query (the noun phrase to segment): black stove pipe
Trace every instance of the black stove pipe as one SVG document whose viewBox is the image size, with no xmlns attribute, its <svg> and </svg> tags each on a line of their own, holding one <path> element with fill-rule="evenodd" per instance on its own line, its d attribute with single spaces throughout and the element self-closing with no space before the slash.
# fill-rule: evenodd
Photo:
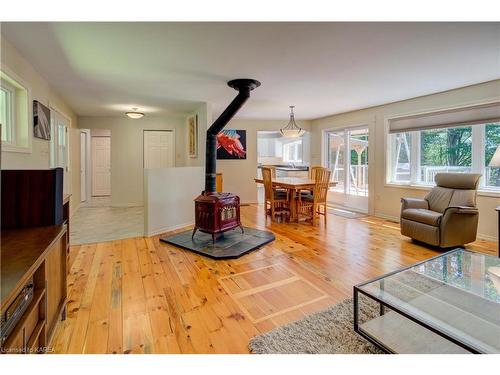
<svg viewBox="0 0 500 375">
<path fill-rule="evenodd" d="M 205 193 L 212 193 L 216 191 L 216 148 L 217 142 L 216 138 L 218 133 L 224 128 L 231 119 L 239 110 L 243 106 L 250 96 L 250 91 L 260 86 L 260 82 L 252 79 L 236 79 L 228 82 L 228 86 L 232 87 L 239 92 L 233 100 L 219 117 L 218 117 L 207 131 L 206 138 L 206 159 L 205 182 Z"/>
</svg>

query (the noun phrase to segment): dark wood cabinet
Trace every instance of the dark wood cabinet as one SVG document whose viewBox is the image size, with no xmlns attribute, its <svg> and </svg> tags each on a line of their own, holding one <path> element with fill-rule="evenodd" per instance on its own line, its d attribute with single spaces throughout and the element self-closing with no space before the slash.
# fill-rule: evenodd
<svg viewBox="0 0 500 375">
<path fill-rule="evenodd" d="M 14 301 L 29 280 L 33 280 L 34 290 L 33 298 L 5 342 L 1 346 L 1 353 L 42 353 L 51 350 L 50 344 L 56 327 L 59 321 L 65 317 L 65 312 L 67 296 L 67 275 L 66 236 L 67 230 L 65 225 L 53 226 L 2 231 L 1 274 L 1 310 L 3 314 Z"/>
<path fill-rule="evenodd" d="M 65 243 L 66 241 L 66 235 L 65 238 L 56 242 L 52 247 L 45 260 L 46 278 L 46 286 L 47 290 L 46 294 L 47 306 L 47 322 L 48 326 L 47 333 L 47 337 L 51 338 L 60 316 L 64 308 L 66 300 L 66 268 L 67 260 Z"/>
<path fill-rule="evenodd" d="M 50 351 L 50 342 L 59 320 L 65 317 L 69 244 L 69 213 L 70 195 L 63 195 L 63 168 L 43 170 L 1 170 L 1 177 L 1 281 L 1 309 L 2 319 L 9 322 L 1 331 L 0 344 L 2 353 L 29 353 Z M 26 291 L 30 292 L 28 297 Z"/>
</svg>

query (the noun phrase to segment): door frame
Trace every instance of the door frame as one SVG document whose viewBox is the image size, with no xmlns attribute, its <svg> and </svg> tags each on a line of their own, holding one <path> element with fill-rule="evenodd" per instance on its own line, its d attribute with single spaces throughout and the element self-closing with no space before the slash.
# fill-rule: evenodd
<svg viewBox="0 0 500 375">
<path fill-rule="evenodd" d="M 65 177 L 67 177 L 67 181 L 66 184 L 67 190 L 65 193 L 71 195 L 73 190 L 72 178 L 71 157 L 71 151 L 70 137 L 69 133 L 72 128 L 72 121 L 71 117 L 62 111 L 56 106 L 49 102 L 49 108 L 51 112 L 51 119 L 50 123 L 51 131 L 51 138 L 49 142 L 49 164 L 50 168 L 54 168 L 56 164 L 56 156 L 57 152 L 55 148 L 56 136 L 56 127 L 54 124 L 52 117 L 52 112 L 56 112 L 60 116 L 66 120 L 68 124 L 65 128 L 66 156 Z"/>
<path fill-rule="evenodd" d="M 328 168 L 329 147 L 328 138 L 328 132 L 347 132 L 355 130 L 366 129 L 368 130 L 368 159 L 372 168 L 368 168 L 368 195 L 365 209 L 356 204 L 360 198 L 364 199 L 364 197 L 351 197 L 351 203 L 356 203 L 349 205 L 349 198 L 347 197 L 352 195 L 346 193 L 348 186 L 350 183 L 350 174 L 346 172 L 344 192 L 345 193 L 335 193 L 344 196 L 341 202 L 330 202 L 352 210 L 370 214 L 374 213 L 374 189 L 375 155 L 375 135 L 374 122 L 365 122 L 354 124 L 341 126 L 323 129 L 321 136 L 321 141 L 322 145 L 321 150 L 321 165 Z M 344 143 L 344 149 L 345 161 L 349 155 L 349 163 L 350 165 L 349 139 L 346 140 L 348 141 Z"/>
<path fill-rule="evenodd" d="M 167 131 L 172 132 L 173 140 L 173 167 L 177 167 L 176 146 L 176 134 L 175 129 L 143 129 L 142 132 L 142 149 L 143 165 L 143 169 L 145 169 L 145 152 L 144 148 L 145 138 L 145 132 L 148 131 L 164 132 Z"/>
<path fill-rule="evenodd" d="M 85 155 L 86 171 L 85 182 L 86 194 L 86 198 L 85 203 L 92 196 L 91 191 L 92 187 L 91 182 L 92 177 L 91 154 L 91 138 L 90 129 L 80 129 L 80 138 L 82 133 L 86 135 L 86 146 Z"/>
</svg>

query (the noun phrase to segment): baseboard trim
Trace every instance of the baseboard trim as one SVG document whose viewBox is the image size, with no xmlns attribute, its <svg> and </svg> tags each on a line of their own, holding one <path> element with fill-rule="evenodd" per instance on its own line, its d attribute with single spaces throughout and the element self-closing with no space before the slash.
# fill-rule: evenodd
<svg viewBox="0 0 500 375">
<path fill-rule="evenodd" d="M 121 204 L 111 204 L 111 207 L 114 208 L 128 208 L 139 207 L 143 207 L 143 204 L 135 203 L 123 203 Z"/>
<path fill-rule="evenodd" d="M 185 223 L 173 226 L 167 227 L 162 228 L 150 231 L 145 234 L 148 237 L 155 236 L 161 234 L 178 230 L 183 229 L 188 229 L 194 225 L 194 222 L 188 222 L 190 223 Z"/>
<path fill-rule="evenodd" d="M 478 239 L 493 242 L 497 242 L 498 240 L 499 239 L 495 236 L 485 235 L 487 234 L 482 234 L 478 233 L 477 236 Z"/>
</svg>

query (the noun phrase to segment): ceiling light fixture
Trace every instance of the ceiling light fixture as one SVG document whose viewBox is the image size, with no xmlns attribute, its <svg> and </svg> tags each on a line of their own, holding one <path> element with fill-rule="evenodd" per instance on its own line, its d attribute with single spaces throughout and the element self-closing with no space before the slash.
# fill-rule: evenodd
<svg viewBox="0 0 500 375">
<path fill-rule="evenodd" d="M 138 112 L 138 108 L 132 108 L 132 111 L 126 112 L 125 114 L 130 118 L 135 119 L 139 119 L 143 117 L 144 117 L 144 113 Z"/>
<path fill-rule="evenodd" d="M 305 130 L 299 127 L 296 123 L 294 117 L 294 106 L 290 106 L 290 119 L 287 125 L 279 130 L 284 137 L 291 138 L 295 138 L 300 137 L 305 134 Z"/>
</svg>

